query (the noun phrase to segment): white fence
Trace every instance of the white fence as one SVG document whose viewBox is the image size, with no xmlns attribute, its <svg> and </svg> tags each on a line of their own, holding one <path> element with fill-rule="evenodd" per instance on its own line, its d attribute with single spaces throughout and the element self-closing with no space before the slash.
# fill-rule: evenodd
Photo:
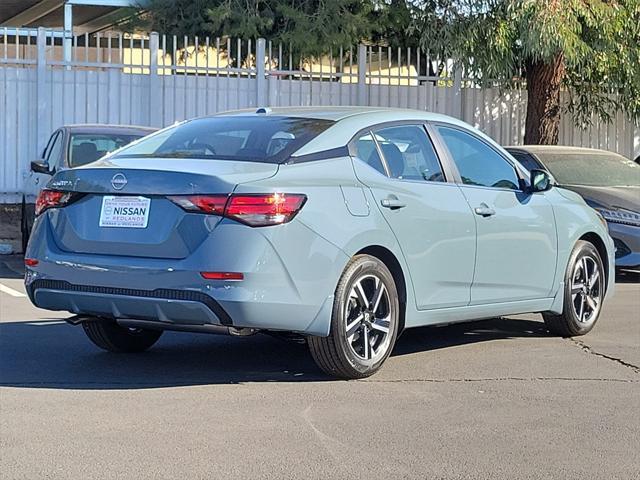
<svg viewBox="0 0 640 480">
<path fill-rule="evenodd" d="M 503 92 L 493 89 L 479 89 L 451 74 L 450 64 L 429 58 L 418 50 L 400 50 L 362 45 L 354 49 L 341 49 L 321 58 L 301 62 L 294 60 L 285 47 L 261 40 L 251 41 L 167 37 L 152 33 L 148 38 L 130 35 L 86 35 L 73 37 L 73 60 L 64 62 L 61 32 L 0 29 L 0 201 L 13 202 L 20 198 L 30 161 L 37 159 L 52 131 L 64 124 L 83 123 L 131 124 L 162 127 L 184 119 L 231 109 L 262 106 L 341 105 L 369 105 L 413 108 L 448 114 L 460 118 L 481 129 L 503 144 L 520 144 L 523 138 L 526 102 L 526 92 L 517 89 Z M 563 118 L 560 134 L 560 143 L 609 149 L 630 157 L 640 153 L 640 130 L 619 113 L 611 124 L 596 121 L 587 131 L 575 128 L 569 116 Z"/>
</svg>

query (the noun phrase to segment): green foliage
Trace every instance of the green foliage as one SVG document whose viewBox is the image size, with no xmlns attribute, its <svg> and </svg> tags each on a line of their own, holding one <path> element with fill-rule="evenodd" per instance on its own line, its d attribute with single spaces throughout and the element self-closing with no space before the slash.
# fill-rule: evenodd
<svg viewBox="0 0 640 480">
<path fill-rule="evenodd" d="M 283 45 L 297 59 L 320 55 L 330 50 L 366 42 L 404 48 L 420 48 L 435 58 L 453 58 L 464 66 L 466 74 L 480 83 L 490 83 L 508 87 L 527 74 L 527 67 L 537 63 L 552 64 L 554 59 L 561 59 L 563 84 L 570 93 L 567 106 L 578 122 L 587 122 L 593 113 L 607 119 L 612 112 L 623 110 L 640 123 L 640 0 L 149 0 L 143 27 L 171 35 L 254 38 L 263 37 Z"/>
<path fill-rule="evenodd" d="M 583 27 L 582 37 L 587 47 L 583 55 L 571 62 L 567 72 L 566 81 L 569 91 L 573 93 L 569 107 L 579 119 L 586 120 L 592 112 L 604 118 L 608 118 L 612 111 L 625 111 L 640 124 L 640 0 L 627 0 L 611 5 L 599 1 L 598 15 L 593 15 Z"/>
<path fill-rule="evenodd" d="M 254 38 L 263 37 L 291 48 L 301 56 L 315 55 L 327 52 L 332 48 L 357 44 L 361 39 L 369 37 L 374 29 L 369 19 L 374 6 L 369 0 L 151 0 L 146 7 L 148 13 L 142 26 L 162 33 L 182 35 L 194 35 L 220 37 L 227 36 L 245 38 Z"/>
<path fill-rule="evenodd" d="M 421 13 L 420 7 L 416 3 L 405 0 L 381 0 L 373 3 L 373 7 L 369 19 L 372 30 L 371 43 L 379 45 L 386 45 L 396 48 L 414 48 L 418 46 L 420 42 L 421 34 L 416 28 L 413 28 L 414 21 Z"/>
<path fill-rule="evenodd" d="M 480 82 L 509 86 L 518 78 L 526 74 L 527 65 L 536 63 L 551 64 L 553 59 L 562 58 L 563 82 L 570 95 L 567 107 L 579 123 L 587 123 L 593 113 L 607 119 L 614 111 L 623 110 L 640 122 L 640 0 L 511 0 L 429 0 L 421 2 L 422 12 L 414 25 L 423 32 L 421 40 L 423 48 L 455 58 L 464 66 L 466 74 Z"/>
</svg>

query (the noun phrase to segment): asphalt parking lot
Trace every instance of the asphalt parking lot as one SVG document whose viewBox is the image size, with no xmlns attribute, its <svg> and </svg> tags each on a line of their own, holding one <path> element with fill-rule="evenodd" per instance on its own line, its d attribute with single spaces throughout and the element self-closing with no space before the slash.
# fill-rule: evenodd
<svg viewBox="0 0 640 480">
<path fill-rule="evenodd" d="M 362 381 L 334 381 L 319 373 L 305 347 L 261 335 L 245 338 L 168 333 L 145 355 L 115 355 L 102 352 L 89 343 L 81 329 L 60 321 L 67 315 L 35 309 L 23 294 L 19 257 L 5 257 L 0 263 L 0 479 L 61 478 L 224 478 L 485 479 L 489 478 L 640 479 L 640 284 L 635 276 L 624 277 L 593 332 L 577 340 L 549 337 L 539 316 L 532 315 L 408 331 L 400 339 L 392 357 L 379 374 Z"/>
</svg>

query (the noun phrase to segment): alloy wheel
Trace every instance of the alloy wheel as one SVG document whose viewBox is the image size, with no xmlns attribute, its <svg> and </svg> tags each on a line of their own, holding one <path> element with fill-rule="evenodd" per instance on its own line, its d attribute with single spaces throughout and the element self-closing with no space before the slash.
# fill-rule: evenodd
<svg viewBox="0 0 640 480">
<path fill-rule="evenodd" d="M 571 293 L 574 312 L 579 322 L 583 323 L 587 323 L 596 318 L 601 305 L 602 295 L 602 276 L 597 262 L 591 257 L 585 255 L 576 262 L 572 277 Z"/>
<path fill-rule="evenodd" d="M 344 322 L 347 342 L 353 353 L 361 359 L 374 362 L 385 355 L 390 345 L 390 333 L 391 312 L 389 294 L 382 280 L 374 274 L 367 274 L 357 279 L 353 284 L 345 307 Z"/>
</svg>

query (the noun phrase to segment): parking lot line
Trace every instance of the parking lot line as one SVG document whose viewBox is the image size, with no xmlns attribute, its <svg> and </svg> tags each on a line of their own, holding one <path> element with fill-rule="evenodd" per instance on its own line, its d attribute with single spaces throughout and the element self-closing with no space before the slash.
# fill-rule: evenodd
<svg viewBox="0 0 640 480">
<path fill-rule="evenodd" d="M 33 322 L 25 322 L 26 325 L 39 326 L 61 325 L 68 323 L 64 320 L 47 320 L 49 321 Z"/>
<path fill-rule="evenodd" d="M 0 283 L 0 292 L 2 292 L 14 297 L 22 298 L 27 296 L 24 293 L 20 292 Z"/>
</svg>

